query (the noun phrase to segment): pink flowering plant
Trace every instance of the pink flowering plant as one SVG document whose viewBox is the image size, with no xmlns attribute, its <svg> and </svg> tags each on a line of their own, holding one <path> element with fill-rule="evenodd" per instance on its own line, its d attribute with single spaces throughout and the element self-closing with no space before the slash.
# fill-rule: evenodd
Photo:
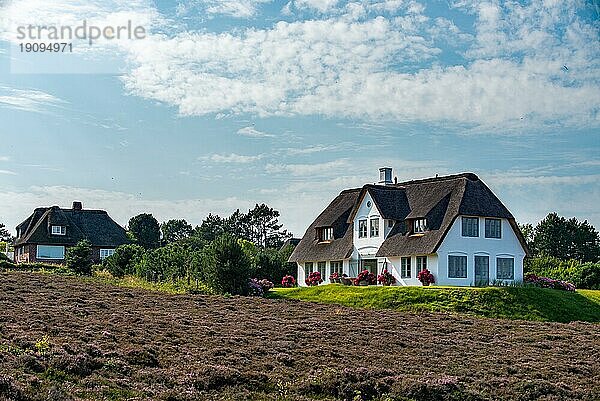
<svg viewBox="0 0 600 401">
<path fill-rule="evenodd" d="M 374 274 L 367 270 L 362 270 L 354 280 L 354 285 L 358 286 L 362 283 L 360 282 L 365 282 L 369 285 L 373 285 L 376 284 L 376 278 Z"/>
<path fill-rule="evenodd" d="M 248 287 L 248 295 L 253 296 L 263 297 L 268 291 L 274 287 L 273 283 L 266 279 L 259 280 L 254 278 L 249 280 Z"/>
<path fill-rule="evenodd" d="M 550 288 L 559 290 L 570 291 L 575 291 L 575 286 L 571 283 L 565 281 L 557 280 L 545 277 L 541 277 L 534 274 L 528 274 L 523 281 L 526 283 L 531 284 L 537 287 L 546 288 Z"/>
<path fill-rule="evenodd" d="M 311 272 L 306 280 L 306 285 L 311 286 L 316 286 L 323 282 L 320 272 L 316 271 L 312 272 Z"/>
<path fill-rule="evenodd" d="M 377 280 L 380 284 L 385 285 L 391 285 L 396 283 L 396 280 L 394 276 L 386 269 L 384 269 L 382 273 L 383 274 L 378 275 Z"/>
<path fill-rule="evenodd" d="M 424 286 L 428 286 L 431 284 L 435 283 L 435 280 L 433 275 L 428 269 L 424 269 L 418 273 L 417 278 Z"/>
<path fill-rule="evenodd" d="M 290 288 L 295 287 L 296 283 L 296 281 L 293 276 L 289 275 L 287 275 L 283 277 L 281 283 L 282 287 L 286 288 Z"/>
<path fill-rule="evenodd" d="M 331 282 L 332 281 L 339 279 L 340 277 L 339 273 L 335 272 L 331 274 L 329 278 Z"/>
</svg>

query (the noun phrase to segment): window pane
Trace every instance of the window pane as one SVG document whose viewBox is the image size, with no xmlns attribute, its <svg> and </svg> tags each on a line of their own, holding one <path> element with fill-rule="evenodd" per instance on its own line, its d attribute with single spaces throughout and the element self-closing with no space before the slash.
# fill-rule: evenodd
<svg viewBox="0 0 600 401">
<path fill-rule="evenodd" d="M 488 238 L 501 238 L 501 220 L 499 219 L 486 219 L 485 222 L 485 237 Z"/>
<path fill-rule="evenodd" d="M 37 258 L 42 259 L 64 259 L 65 250 L 64 246 L 57 246 L 37 245 Z"/>
<path fill-rule="evenodd" d="M 370 236 L 373 237 L 378 237 L 379 235 L 379 219 L 371 219 L 370 222 Z"/>
<path fill-rule="evenodd" d="M 402 257 L 401 260 L 401 278 L 411 278 L 411 258 L 409 257 Z"/>
<path fill-rule="evenodd" d="M 368 229 L 367 226 L 367 220 L 359 220 L 359 238 L 366 238 L 367 236 Z"/>
<path fill-rule="evenodd" d="M 427 269 L 427 256 L 419 256 L 416 258 L 417 268 L 417 272 L 423 271 L 423 270 Z"/>
<path fill-rule="evenodd" d="M 318 262 L 318 270 L 321 275 L 321 278 L 324 279 L 325 279 L 326 269 L 326 262 Z"/>
<path fill-rule="evenodd" d="M 501 279 L 510 280 L 514 279 L 514 258 L 497 258 L 496 262 L 497 264 L 497 279 Z"/>
<path fill-rule="evenodd" d="M 305 279 L 308 279 L 309 274 L 312 272 L 313 267 L 313 263 L 311 262 L 306 262 L 305 265 Z"/>
<path fill-rule="evenodd" d="M 467 256 L 448 256 L 448 278 L 467 278 Z"/>
</svg>

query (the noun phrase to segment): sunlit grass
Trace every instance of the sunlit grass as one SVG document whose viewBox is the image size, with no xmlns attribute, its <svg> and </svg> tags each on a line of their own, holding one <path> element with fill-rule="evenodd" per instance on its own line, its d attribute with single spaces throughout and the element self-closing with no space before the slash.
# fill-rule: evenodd
<svg viewBox="0 0 600 401">
<path fill-rule="evenodd" d="M 277 289 L 272 293 L 271 297 L 337 304 L 353 307 L 383 309 L 391 309 L 415 312 L 457 312 L 493 318 L 503 318 L 544 321 L 568 322 L 577 320 L 593 322 L 600 322 L 600 291 L 586 290 L 571 292 L 531 287 L 494 287 L 476 288 L 454 287 L 382 287 L 378 286 L 364 287 L 346 286 L 335 284 L 306 288 Z"/>
</svg>

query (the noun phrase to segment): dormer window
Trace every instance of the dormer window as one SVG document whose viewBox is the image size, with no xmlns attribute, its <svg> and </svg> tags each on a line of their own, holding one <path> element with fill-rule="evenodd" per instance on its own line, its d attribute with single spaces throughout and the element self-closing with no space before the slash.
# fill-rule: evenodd
<svg viewBox="0 0 600 401">
<path fill-rule="evenodd" d="M 367 220 L 366 219 L 362 219 L 358 221 L 359 225 L 359 229 L 358 236 L 360 238 L 367 238 L 368 230 L 367 224 Z"/>
<path fill-rule="evenodd" d="M 331 227 L 322 227 L 324 228 L 319 228 L 317 229 L 317 233 L 318 241 L 321 242 L 328 242 L 333 240 L 333 228 Z"/>
<path fill-rule="evenodd" d="M 51 234 L 56 235 L 66 235 L 66 227 L 64 226 L 59 226 L 53 225 L 51 228 Z"/>
<path fill-rule="evenodd" d="M 418 233 L 424 233 L 426 229 L 427 225 L 427 223 L 426 219 L 415 219 L 413 228 L 413 232 L 417 234 Z"/>
</svg>

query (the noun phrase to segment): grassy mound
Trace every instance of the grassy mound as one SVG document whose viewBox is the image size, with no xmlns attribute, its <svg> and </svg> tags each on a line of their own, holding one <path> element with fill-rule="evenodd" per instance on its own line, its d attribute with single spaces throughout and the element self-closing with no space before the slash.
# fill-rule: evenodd
<svg viewBox="0 0 600 401">
<path fill-rule="evenodd" d="M 600 291 L 588 290 L 581 290 L 574 293 L 570 292 L 530 287 L 498 287 L 476 288 L 440 287 L 359 287 L 336 285 L 334 284 L 307 288 L 277 289 L 270 295 L 275 298 L 283 298 L 343 305 L 353 307 L 381 309 L 392 309 L 416 312 L 453 312 L 466 313 L 484 317 L 518 319 L 540 321 L 569 322 L 576 321 L 600 322 Z"/>
</svg>

